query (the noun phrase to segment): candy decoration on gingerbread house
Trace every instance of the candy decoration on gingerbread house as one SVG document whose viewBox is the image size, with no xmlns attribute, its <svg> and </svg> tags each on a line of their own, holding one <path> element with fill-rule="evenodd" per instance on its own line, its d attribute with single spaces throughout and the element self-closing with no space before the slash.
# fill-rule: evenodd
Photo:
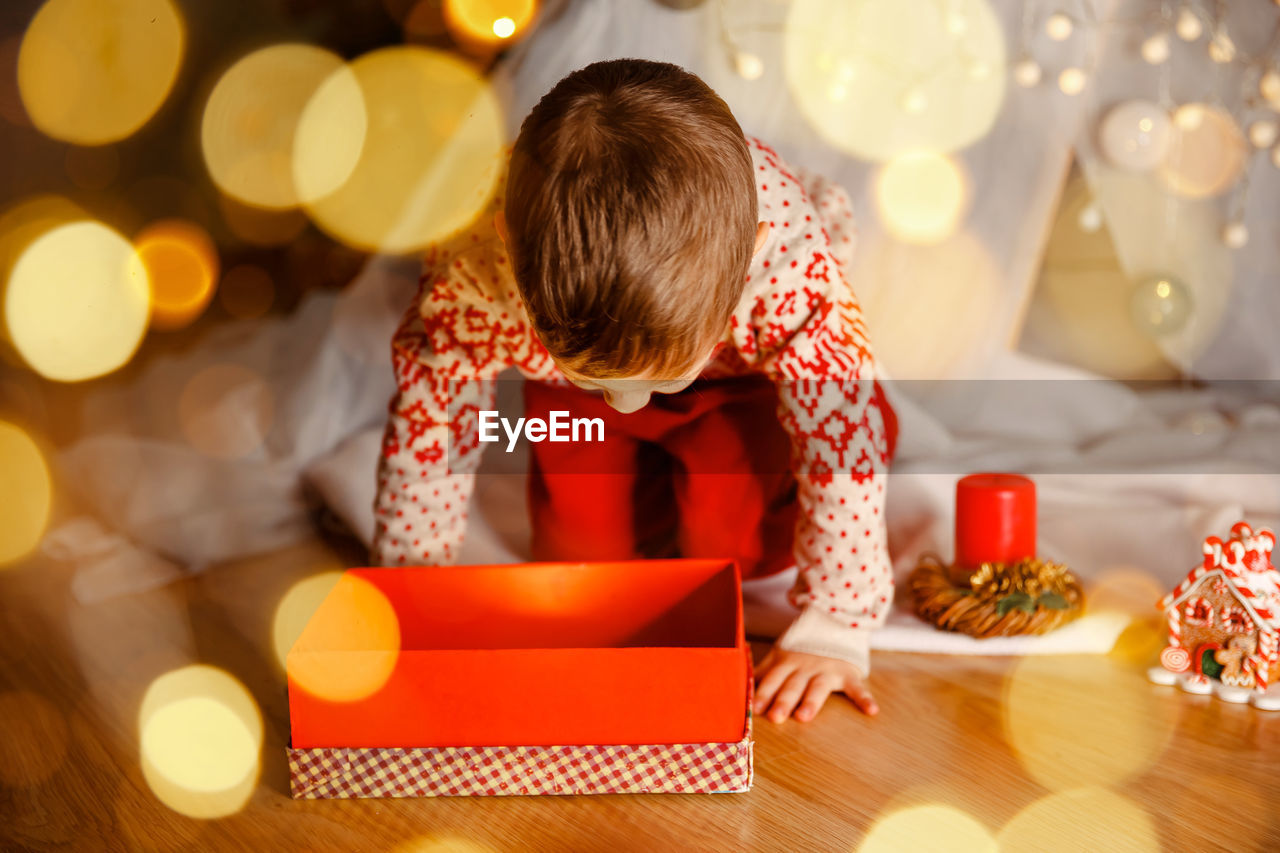
<svg viewBox="0 0 1280 853">
<path fill-rule="evenodd" d="M 1253 530 L 1244 521 L 1234 525 L 1226 543 L 1214 535 L 1204 539 L 1203 560 L 1157 606 L 1166 612 L 1170 640 L 1160 656 L 1160 666 L 1149 670 L 1149 679 L 1160 684 L 1180 686 L 1184 691 L 1199 694 L 1212 693 L 1222 700 L 1240 703 L 1248 702 L 1263 710 L 1280 710 L 1280 644 L 1280 573 L 1270 560 L 1276 537 L 1269 529 Z"/>
</svg>

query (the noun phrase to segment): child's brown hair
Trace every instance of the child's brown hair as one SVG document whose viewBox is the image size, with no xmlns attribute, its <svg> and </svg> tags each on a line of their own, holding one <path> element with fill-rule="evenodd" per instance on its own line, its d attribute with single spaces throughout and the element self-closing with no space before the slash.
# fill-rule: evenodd
<svg viewBox="0 0 1280 853">
<path fill-rule="evenodd" d="M 545 347 L 565 367 L 588 378 L 620 378 L 643 374 L 664 378 L 693 368 L 723 334 L 742 292 L 753 252 L 757 223 L 757 205 L 752 160 L 743 132 L 725 103 L 702 80 L 673 64 L 624 59 L 594 63 L 567 76 L 545 95 L 524 121 L 513 151 L 505 202 L 510 258 L 529 317 Z"/>
</svg>

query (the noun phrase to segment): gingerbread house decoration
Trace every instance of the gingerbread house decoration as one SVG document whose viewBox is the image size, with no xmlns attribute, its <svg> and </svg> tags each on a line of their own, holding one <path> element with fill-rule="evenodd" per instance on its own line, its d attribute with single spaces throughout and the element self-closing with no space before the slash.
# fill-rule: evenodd
<svg viewBox="0 0 1280 853">
<path fill-rule="evenodd" d="M 1268 529 L 1253 530 L 1242 521 L 1233 526 L 1226 542 L 1215 536 L 1205 538 L 1203 563 L 1192 569 L 1185 579 L 1158 603 L 1168 619 L 1169 640 L 1160 657 L 1160 665 L 1148 673 L 1154 682 L 1179 686 L 1188 693 L 1215 694 L 1226 701 L 1249 702 L 1263 709 L 1280 709 L 1280 688 L 1275 687 L 1280 674 L 1280 573 L 1271 561 L 1276 536 Z"/>
</svg>

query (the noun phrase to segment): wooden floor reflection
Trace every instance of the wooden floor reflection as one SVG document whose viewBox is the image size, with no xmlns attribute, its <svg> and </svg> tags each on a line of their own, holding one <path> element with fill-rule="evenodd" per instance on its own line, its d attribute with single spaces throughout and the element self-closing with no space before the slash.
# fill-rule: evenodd
<svg viewBox="0 0 1280 853">
<path fill-rule="evenodd" d="M 295 582 L 359 558 L 317 542 L 208 570 L 179 584 L 94 605 L 77 604 L 69 594 L 72 567 L 37 560 L 0 572 L 0 848 L 40 850 L 404 850 L 855 850 L 876 824 L 902 809 L 934 803 L 977 822 L 1006 849 L 1070 850 L 1087 840 L 1095 849 L 1280 850 L 1280 716 L 1146 684 L 1141 675 L 1153 650 L 1139 631 L 1107 660 L 1046 659 L 1028 667 L 1010 659 L 878 654 L 872 683 L 883 713 L 871 720 L 838 700 L 810 724 L 757 722 L 755 789 L 746 795 L 331 801 L 291 801 L 283 748 L 288 730 L 287 696 L 272 634 L 276 606 Z M 261 775 L 245 806 L 229 817 L 201 821 L 176 812 L 155 797 L 140 768 L 137 719 L 142 696 L 155 678 L 193 662 L 219 667 L 239 680 L 255 698 L 264 723 Z M 931 849 L 951 849 L 944 822 L 918 824 Z"/>
</svg>

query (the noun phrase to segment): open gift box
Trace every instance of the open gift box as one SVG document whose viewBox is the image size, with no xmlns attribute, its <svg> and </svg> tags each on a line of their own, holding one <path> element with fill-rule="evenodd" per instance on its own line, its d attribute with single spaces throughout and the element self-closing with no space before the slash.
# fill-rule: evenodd
<svg viewBox="0 0 1280 853">
<path fill-rule="evenodd" d="M 751 660 L 743 632 L 739 573 L 729 560 L 658 560 L 654 561 L 353 569 L 346 572 L 321 604 L 287 656 L 291 727 L 290 764 L 294 798 L 466 795 L 746 791 L 753 773 L 750 734 Z"/>
</svg>

